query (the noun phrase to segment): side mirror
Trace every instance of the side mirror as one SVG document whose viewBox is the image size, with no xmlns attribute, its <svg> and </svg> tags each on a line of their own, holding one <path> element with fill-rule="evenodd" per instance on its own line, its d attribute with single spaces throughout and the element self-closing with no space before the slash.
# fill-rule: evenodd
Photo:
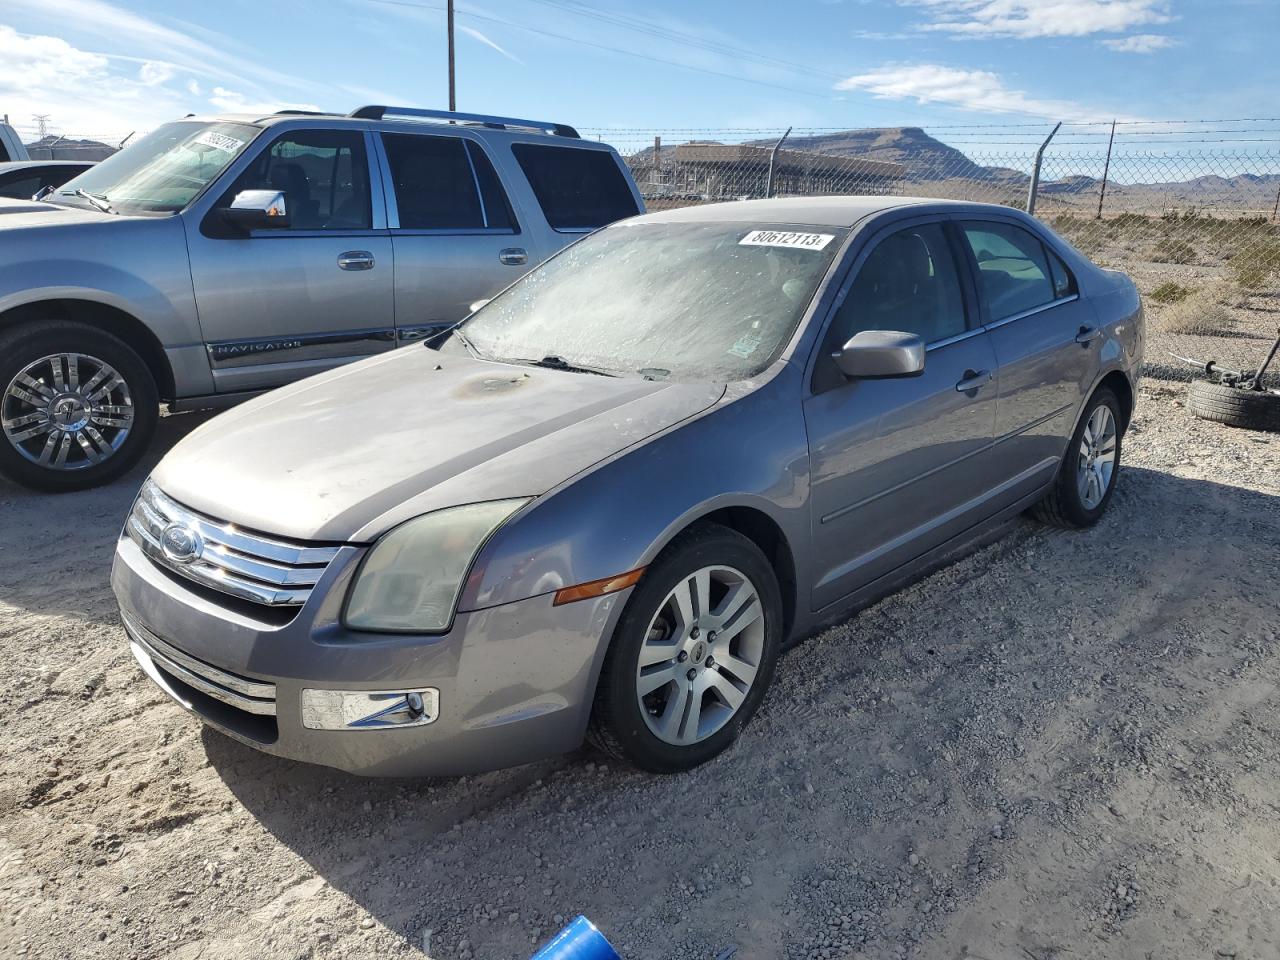
<svg viewBox="0 0 1280 960">
<path fill-rule="evenodd" d="M 269 190 L 243 190 L 235 196 L 230 207 L 222 209 L 221 214 L 226 221 L 246 233 L 256 229 L 277 228 L 287 228 L 291 224 L 283 191 Z"/>
<path fill-rule="evenodd" d="M 469 306 L 469 313 L 474 313 L 489 303 L 491 299 L 488 298 L 482 299 L 472 302 Z"/>
<path fill-rule="evenodd" d="M 833 358 L 843 374 L 850 379 L 878 379 L 917 376 L 923 373 L 925 368 L 925 346 L 922 338 L 915 334 L 895 331 L 872 330 L 860 332 L 851 338 Z"/>
</svg>

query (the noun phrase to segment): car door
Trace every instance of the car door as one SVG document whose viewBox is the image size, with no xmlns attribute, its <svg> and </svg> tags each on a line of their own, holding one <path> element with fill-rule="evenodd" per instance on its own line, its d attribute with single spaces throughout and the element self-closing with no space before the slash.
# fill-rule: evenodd
<svg viewBox="0 0 1280 960">
<path fill-rule="evenodd" d="M 1039 487 L 1052 476 L 1075 424 L 1075 416 L 1099 368 L 1099 352 L 1103 339 L 1091 308 L 1078 297 L 1075 280 L 1065 262 L 1034 231 L 1007 220 L 967 218 L 958 224 L 965 252 L 975 274 L 985 322 L 999 366 L 1000 384 L 992 466 L 1011 484 L 1007 492 L 1011 501 Z"/>
<path fill-rule="evenodd" d="M 395 317 L 400 342 L 422 338 L 467 316 L 472 303 L 492 296 L 539 262 L 540 245 L 522 227 L 509 196 L 482 144 L 473 139 L 427 132 L 383 133 L 378 135 L 379 156 L 387 186 L 387 213 L 395 259 Z"/>
<path fill-rule="evenodd" d="M 392 251 L 381 200 L 381 185 L 370 163 L 370 146 L 364 131 L 357 129 L 290 129 L 266 140 L 198 224 L 186 224 L 193 286 L 216 389 L 225 392 L 270 387 L 394 346 Z M 220 213 L 242 190 L 273 189 L 284 192 L 289 226 L 243 232 L 230 228 Z"/>
<path fill-rule="evenodd" d="M 824 338 L 805 415 L 810 453 L 812 520 L 818 570 L 811 604 L 819 610 L 941 543 L 970 525 L 987 497 L 988 471 L 983 457 L 993 439 L 996 413 L 996 362 L 989 336 L 978 324 L 974 300 L 948 227 L 937 219 L 892 227 L 875 238 L 841 295 Z M 924 372 L 918 376 L 876 380 L 846 380 L 830 358 L 854 333 L 873 329 L 899 330 L 920 335 L 927 345 Z"/>
</svg>

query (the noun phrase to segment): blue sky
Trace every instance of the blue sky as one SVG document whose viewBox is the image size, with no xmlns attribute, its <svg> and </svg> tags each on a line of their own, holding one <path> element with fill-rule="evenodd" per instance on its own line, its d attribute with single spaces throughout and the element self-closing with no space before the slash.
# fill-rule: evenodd
<svg viewBox="0 0 1280 960">
<path fill-rule="evenodd" d="M 619 0 L 457 0 L 459 109 L 547 118 L 589 128 L 663 129 L 898 126 L 937 128 L 1055 120 L 1273 117 L 1280 113 L 1280 0 L 731 0 L 623 2 Z M 29 133 L 33 114 L 49 114 L 51 130 L 73 134 L 120 135 L 186 114 L 302 106 L 344 111 L 367 101 L 445 106 L 444 0 L 223 0 L 217 3 L 6 0 L 0 6 L 0 111 Z"/>
</svg>

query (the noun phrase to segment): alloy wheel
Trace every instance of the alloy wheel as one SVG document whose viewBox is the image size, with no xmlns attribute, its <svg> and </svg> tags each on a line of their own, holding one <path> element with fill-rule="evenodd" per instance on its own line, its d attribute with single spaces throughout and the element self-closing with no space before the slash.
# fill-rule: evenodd
<svg viewBox="0 0 1280 960">
<path fill-rule="evenodd" d="M 1115 420 L 1109 407 L 1104 404 L 1099 404 L 1088 419 L 1081 440 L 1077 470 L 1077 486 L 1082 504 L 1086 510 L 1094 510 L 1101 504 L 1111 484 L 1115 466 L 1117 445 Z"/>
<path fill-rule="evenodd" d="M 639 655 L 636 676 L 636 693 L 645 722 L 652 733 L 666 743 L 683 746 L 703 741 L 720 730 L 735 716 L 753 686 L 764 655 L 766 627 L 760 595 L 754 584 L 739 570 L 726 566 L 708 566 L 695 571 L 670 591 L 650 621 Z"/>
<path fill-rule="evenodd" d="M 0 399 L 0 425 L 7 440 L 25 459 L 49 470 L 66 471 L 83 469 L 107 460 L 123 445 L 133 427 L 135 410 L 129 386 L 115 368 L 99 358 L 79 353 L 59 353 L 42 357 L 24 367 L 9 383 Z"/>
</svg>

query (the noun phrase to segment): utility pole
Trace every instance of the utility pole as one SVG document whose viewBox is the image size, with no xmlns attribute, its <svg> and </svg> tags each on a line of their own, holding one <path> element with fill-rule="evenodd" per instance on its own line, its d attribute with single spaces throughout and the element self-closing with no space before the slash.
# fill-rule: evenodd
<svg viewBox="0 0 1280 960">
<path fill-rule="evenodd" d="M 455 57 L 454 22 L 455 18 L 454 7 L 454 0 L 447 0 L 448 64 L 448 109 L 452 112 L 456 110 L 455 63 Z"/>
<path fill-rule="evenodd" d="M 47 136 L 47 125 L 51 115 L 32 115 L 32 119 L 36 122 L 38 130 L 39 139 L 42 140 Z"/>
</svg>

